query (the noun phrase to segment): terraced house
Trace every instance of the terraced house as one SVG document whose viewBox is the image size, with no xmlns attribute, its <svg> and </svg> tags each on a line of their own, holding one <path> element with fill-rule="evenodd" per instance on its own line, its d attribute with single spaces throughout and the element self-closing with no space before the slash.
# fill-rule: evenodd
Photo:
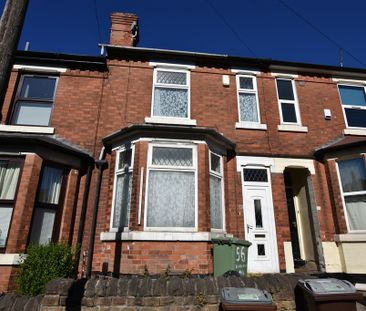
<svg viewBox="0 0 366 311">
<path fill-rule="evenodd" d="M 366 70 L 329 66 L 137 47 L 138 37 L 137 17 L 133 14 L 113 13 L 110 44 L 103 45 L 104 56 L 96 57 L 24 51 L 18 51 L 1 113 L 0 143 L 0 291 L 11 290 L 20 255 L 26 252 L 29 244 L 59 241 L 81 245 L 80 270 L 115 274 L 143 274 L 146 268 L 152 275 L 168 268 L 177 272 L 189 270 L 194 274 L 209 274 L 213 272 L 212 238 L 226 236 L 249 240 L 248 270 L 252 273 L 289 272 L 302 268 L 331 272 L 366 273 L 366 173 L 365 164 L 366 140 Z"/>
</svg>

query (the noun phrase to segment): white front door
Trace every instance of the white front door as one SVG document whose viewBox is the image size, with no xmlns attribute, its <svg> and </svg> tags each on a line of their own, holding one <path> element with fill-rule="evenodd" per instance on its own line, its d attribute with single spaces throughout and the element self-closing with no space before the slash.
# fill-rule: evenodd
<svg viewBox="0 0 366 311">
<path fill-rule="evenodd" d="M 266 181 L 247 181 L 243 180 L 244 186 L 244 218 L 246 237 L 246 239 L 253 244 L 249 247 L 248 256 L 248 272 L 255 273 L 266 273 L 279 272 L 276 234 L 272 198 L 271 189 L 268 178 L 268 175 Z M 268 174 L 267 168 L 262 170 L 266 170 L 265 174 Z M 249 170 L 258 170 L 252 168 Z"/>
</svg>

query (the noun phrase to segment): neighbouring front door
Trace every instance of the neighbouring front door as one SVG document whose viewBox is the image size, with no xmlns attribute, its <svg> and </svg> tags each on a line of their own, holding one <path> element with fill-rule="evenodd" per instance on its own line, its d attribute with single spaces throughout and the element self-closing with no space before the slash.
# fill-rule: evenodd
<svg viewBox="0 0 366 311">
<path fill-rule="evenodd" d="M 270 273 L 279 271 L 278 264 L 277 244 L 274 217 L 271 190 L 269 182 L 268 170 L 264 168 L 244 168 L 244 192 L 244 213 L 246 237 L 252 244 L 249 248 L 248 255 L 248 272 L 255 273 Z"/>
</svg>

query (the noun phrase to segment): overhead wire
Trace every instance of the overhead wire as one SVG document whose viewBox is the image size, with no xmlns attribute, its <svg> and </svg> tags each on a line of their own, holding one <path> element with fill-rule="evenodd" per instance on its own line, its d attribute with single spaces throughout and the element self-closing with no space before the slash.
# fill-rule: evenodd
<svg viewBox="0 0 366 311">
<path fill-rule="evenodd" d="M 102 43 L 101 37 L 101 33 L 99 19 L 98 10 L 96 0 L 93 0 L 95 16 L 97 27 L 98 34 L 98 38 L 99 42 L 97 43 Z"/>
<path fill-rule="evenodd" d="M 235 36 L 238 40 L 253 56 L 257 58 L 257 56 L 256 54 L 250 47 L 240 36 L 236 30 L 230 24 L 226 19 L 217 9 L 209 0 L 205 0 L 207 3 L 212 9 L 216 14 L 228 28 Z"/>
<path fill-rule="evenodd" d="M 342 51 L 343 51 L 347 54 L 357 62 L 364 67 L 366 67 L 365 63 L 363 63 L 360 59 L 353 55 L 350 51 L 345 48 L 339 43 L 333 39 L 320 29 L 311 22 L 300 13 L 293 8 L 284 1 L 282 0 L 278 0 L 278 2 L 284 6 L 287 9 L 299 18 L 313 29 L 320 34 L 330 42 Z"/>
</svg>

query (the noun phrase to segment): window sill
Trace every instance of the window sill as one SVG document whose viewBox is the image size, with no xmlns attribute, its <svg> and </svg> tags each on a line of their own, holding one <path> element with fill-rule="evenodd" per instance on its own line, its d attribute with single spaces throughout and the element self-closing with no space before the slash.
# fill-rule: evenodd
<svg viewBox="0 0 366 311">
<path fill-rule="evenodd" d="M 0 254 L 0 266 L 7 265 L 20 265 L 21 261 L 21 256 L 27 256 L 23 254 L 19 254 L 15 253 L 13 254 Z"/>
<path fill-rule="evenodd" d="M 6 125 L 0 124 L 0 131 L 3 132 L 15 132 L 28 133 L 47 134 L 54 134 L 54 128 L 52 127 L 29 126 L 11 125 Z"/>
<path fill-rule="evenodd" d="M 364 233 L 356 233 L 340 234 L 336 234 L 334 237 L 335 242 L 366 242 L 366 232 L 362 232 Z"/>
<path fill-rule="evenodd" d="M 174 118 L 156 117 L 145 117 L 145 122 L 148 123 L 166 124 L 185 125 L 196 126 L 197 124 L 196 120 L 181 118 Z"/>
<path fill-rule="evenodd" d="M 236 122 L 235 124 L 235 128 L 240 129 L 245 129 L 262 130 L 267 130 L 267 126 L 266 124 L 262 124 L 251 122 Z"/>
<path fill-rule="evenodd" d="M 308 127 L 298 125 L 286 124 L 282 124 L 277 126 L 278 130 L 278 131 L 295 132 L 308 132 Z"/>
<path fill-rule="evenodd" d="M 344 129 L 343 131 L 344 135 L 353 135 L 366 136 L 366 129 Z"/>
<path fill-rule="evenodd" d="M 203 232 L 155 232 L 137 231 L 119 232 L 121 233 L 113 232 L 102 232 L 100 236 L 101 241 L 164 241 L 211 241 L 212 238 L 222 236 L 232 236 L 223 234 L 225 233 Z"/>
</svg>

